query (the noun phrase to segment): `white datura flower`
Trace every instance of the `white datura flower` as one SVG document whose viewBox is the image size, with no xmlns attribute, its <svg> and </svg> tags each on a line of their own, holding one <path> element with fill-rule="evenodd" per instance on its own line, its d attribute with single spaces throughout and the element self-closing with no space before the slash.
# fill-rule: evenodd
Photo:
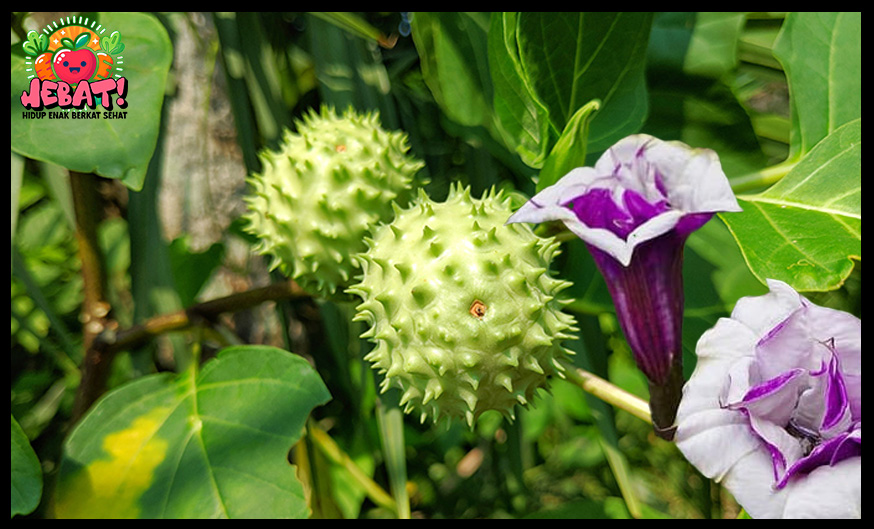
<svg viewBox="0 0 874 529">
<path fill-rule="evenodd" d="M 815 305 L 781 281 L 768 280 L 770 294 L 740 299 L 729 318 L 723 318 L 702 336 L 697 346 L 698 364 L 686 385 L 677 415 L 676 444 L 687 459 L 707 477 L 721 482 L 753 518 L 861 518 L 861 320 L 851 314 Z"/>
<path fill-rule="evenodd" d="M 715 152 L 709 149 L 697 149 L 677 141 L 664 141 L 642 133 L 623 138 L 602 155 L 593 167 L 576 168 L 524 204 L 508 221 L 534 223 L 559 220 L 572 232 L 585 242 L 610 291 L 619 321 L 638 366 L 649 380 L 651 413 L 656 433 L 669 441 L 674 433 L 674 418 L 683 383 L 682 366 L 682 324 L 684 301 L 682 268 L 685 240 L 718 212 L 740 211 L 739 206 Z"/>
</svg>

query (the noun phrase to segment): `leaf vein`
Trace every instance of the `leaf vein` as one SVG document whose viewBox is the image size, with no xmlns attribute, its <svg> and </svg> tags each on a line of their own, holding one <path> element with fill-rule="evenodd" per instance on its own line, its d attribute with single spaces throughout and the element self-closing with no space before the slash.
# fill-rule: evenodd
<svg viewBox="0 0 874 529">
<path fill-rule="evenodd" d="M 826 268 L 822 263 L 817 260 L 811 255 L 807 253 L 800 247 L 792 241 L 788 234 L 779 227 L 778 223 L 775 222 L 765 209 L 758 206 L 759 205 L 754 204 L 759 210 L 762 216 L 774 230 L 777 233 L 787 242 L 777 248 L 781 249 L 787 245 L 792 247 L 800 254 L 806 258 L 808 258 L 811 263 L 821 267 Z M 776 253 L 776 247 L 772 254 Z"/>
<path fill-rule="evenodd" d="M 834 217 L 840 217 L 853 218 L 861 220 L 861 213 L 857 214 L 829 208 L 782 199 L 768 197 L 759 195 L 760 196 L 745 196 L 741 197 L 744 201 L 756 204 L 771 204 L 782 208 L 789 207 L 825 214 Z"/>
</svg>

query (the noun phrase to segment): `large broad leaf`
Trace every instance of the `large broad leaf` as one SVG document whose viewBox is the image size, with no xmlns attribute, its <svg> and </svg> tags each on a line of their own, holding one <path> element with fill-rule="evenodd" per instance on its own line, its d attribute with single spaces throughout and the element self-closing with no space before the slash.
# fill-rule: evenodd
<svg viewBox="0 0 874 529">
<path fill-rule="evenodd" d="M 793 126 L 791 139 L 793 155 L 802 155 L 840 126 L 861 116 L 861 13 L 804 12 L 790 14 L 785 21 L 774 47 L 774 53 L 784 68 L 789 85 Z"/>
<path fill-rule="evenodd" d="M 525 162 L 533 167 L 540 167 L 566 125 L 579 108 L 593 100 L 600 100 L 601 106 L 590 125 L 589 152 L 604 150 L 620 138 L 638 130 L 646 116 L 647 102 L 644 67 L 652 15 L 647 13 L 532 13 L 525 12 L 494 15 L 489 38 L 489 56 L 495 94 L 495 112 L 507 140 L 512 141 Z"/>
<path fill-rule="evenodd" d="M 798 290 L 831 290 L 841 285 L 854 267 L 852 259 L 861 259 L 861 117 L 835 130 L 811 150 L 786 177 L 761 194 L 737 197 L 744 212 L 723 214 L 723 218 L 740 245 L 749 267 L 761 281 L 770 278 L 785 281 Z"/>
<path fill-rule="evenodd" d="M 38 459 L 29 442 L 27 437 L 19 424 L 13 416 L 11 420 L 11 516 L 18 514 L 27 514 L 33 511 L 39 504 L 43 487 L 42 470 Z"/>
<path fill-rule="evenodd" d="M 132 190 L 141 189 L 147 166 L 156 147 L 167 75 L 172 59 L 172 47 L 166 30 L 152 15 L 138 13 L 102 13 L 97 16 L 97 22 L 111 31 L 119 31 L 123 45 L 124 75 L 128 83 L 126 108 L 113 107 L 113 111 L 127 112 L 124 119 L 108 119 L 103 116 L 105 109 L 98 103 L 94 110 L 102 115 L 96 119 L 29 119 L 24 117 L 25 110 L 20 101 L 21 94 L 30 88 L 21 42 L 12 46 L 11 64 L 11 147 L 13 151 L 30 158 L 50 162 L 78 172 L 95 173 L 104 177 L 120 179 Z"/>
<path fill-rule="evenodd" d="M 799 162 L 785 178 L 759 195 L 738 198 L 744 212 L 722 216 L 741 247 L 750 269 L 761 281 L 767 278 L 782 279 L 799 290 L 827 290 L 839 287 L 853 268 L 852 258 L 861 259 L 861 13 L 793 13 L 787 17 L 774 48 L 774 54 L 785 69 L 790 90 L 792 115 L 791 158 Z"/>
<path fill-rule="evenodd" d="M 305 422 L 312 408 L 329 400 L 331 396 L 316 371 L 302 358 L 277 348 L 262 346 L 238 346 L 223 350 L 198 373 L 150 375 L 134 381 L 104 396 L 77 426 L 66 441 L 58 479 L 54 509 L 58 517 L 145 518 L 223 518 L 306 517 L 309 513 L 303 490 L 286 455 L 300 436 Z"/>
<path fill-rule="evenodd" d="M 683 71 L 691 75 L 703 76 L 718 79 L 730 72 L 737 66 L 737 48 L 740 35 L 744 26 L 746 14 L 738 12 L 700 12 L 695 14 L 694 28 L 691 29 L 691 38 L 683 60 Z"/>
<path fill-rule="evenodd" d="M 507 146 L 518 153 L 523 162 L 532 167 L 539 168 L 550 150 L 550 146 L 559 136 L 561 129 L 551 129 L 548 110 L 533 91 L 529 83 L 520 59 L 516 36 L 517 13 L 492 13 L 488 39 L 488 57 L 494 95 L 493 105 L 495 116 L 496 127 Z"/>
<path fill-rule="evenodd" d="M 492 92 L 487 53 L 487 36 L 490 22 L 488 13 L 451 12 L 435 13 L 417 12 L 412 20 L 412 34 L 419 56 L 423 77 L 438 104 L 452 120 L 467 126 L 484 126 L 489 130 L 492 125 Z"/>
</svg>

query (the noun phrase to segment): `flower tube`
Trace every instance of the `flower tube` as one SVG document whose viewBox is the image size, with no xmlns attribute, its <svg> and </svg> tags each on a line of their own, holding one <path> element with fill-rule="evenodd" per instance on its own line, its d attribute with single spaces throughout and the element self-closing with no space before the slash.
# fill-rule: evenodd
<svg viewBox="0 0 874 529">
<path fill-rule="evenodd" d="M 708 149 L 694 149 L 680 142 L 666 142 L 644 134 L 625 137 L 603 154 L 594 166 L 574 169 L 553 185 L 542 190 L 512 215 L 508 221 L 535 223 L 558 220 L 585 242 L 605 280 L 614 302 L 618 319 L 637 363 L 649 380 L 651 413 L 656 434 L 670 440 L 675 432 L 674 419 L 683 383 L 681 338 L 684 300 L 682 272 L 683 250 L 687 237 L 707 222 L 715 212 L 740 210 L 715 152 Z"/>
<path fill-rule="evenodd" d="M 723 483 L 753 518 L 861 518 L 861 320 L 851 314 L 815 305 L 781 281 L 768 280 L 770 294 L 739 299 L 730 318 L 723 318 L 702 336 L 697 346 L 698 364 L 686 386 L 677 415 L 676 444 L 688 460 L 706 476 Z"/>
</svg>

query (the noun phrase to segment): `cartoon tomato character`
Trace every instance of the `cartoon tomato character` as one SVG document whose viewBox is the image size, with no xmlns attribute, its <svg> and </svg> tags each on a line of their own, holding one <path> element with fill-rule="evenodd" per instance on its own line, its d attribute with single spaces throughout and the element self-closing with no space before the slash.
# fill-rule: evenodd
<svg viewBox="0 0 874 529">
<path fill-rule="evenodd" d="M 56 54 L 54 60 L 53 68 L 56 74 L 59 79 L 68 83 L 74 85 L 81 81 L 90 79 L 97 67 L 97 60 L 93 53 L 89 49 L 75 50 L 60 49 Z"/>
<path fill-rule="evenodd" d="M 57 50 L 53 58 L 52 67 L 58 79 L 73 85 L 85 80 L 91 79 L 97 68 L 97 58 L 93 51 L 86 46 L 90 38 L 90 34 L 86 32 L 79 35 L 74 42 L 69 39 L 61 39 L 65 47 Z"/>
</svg>

